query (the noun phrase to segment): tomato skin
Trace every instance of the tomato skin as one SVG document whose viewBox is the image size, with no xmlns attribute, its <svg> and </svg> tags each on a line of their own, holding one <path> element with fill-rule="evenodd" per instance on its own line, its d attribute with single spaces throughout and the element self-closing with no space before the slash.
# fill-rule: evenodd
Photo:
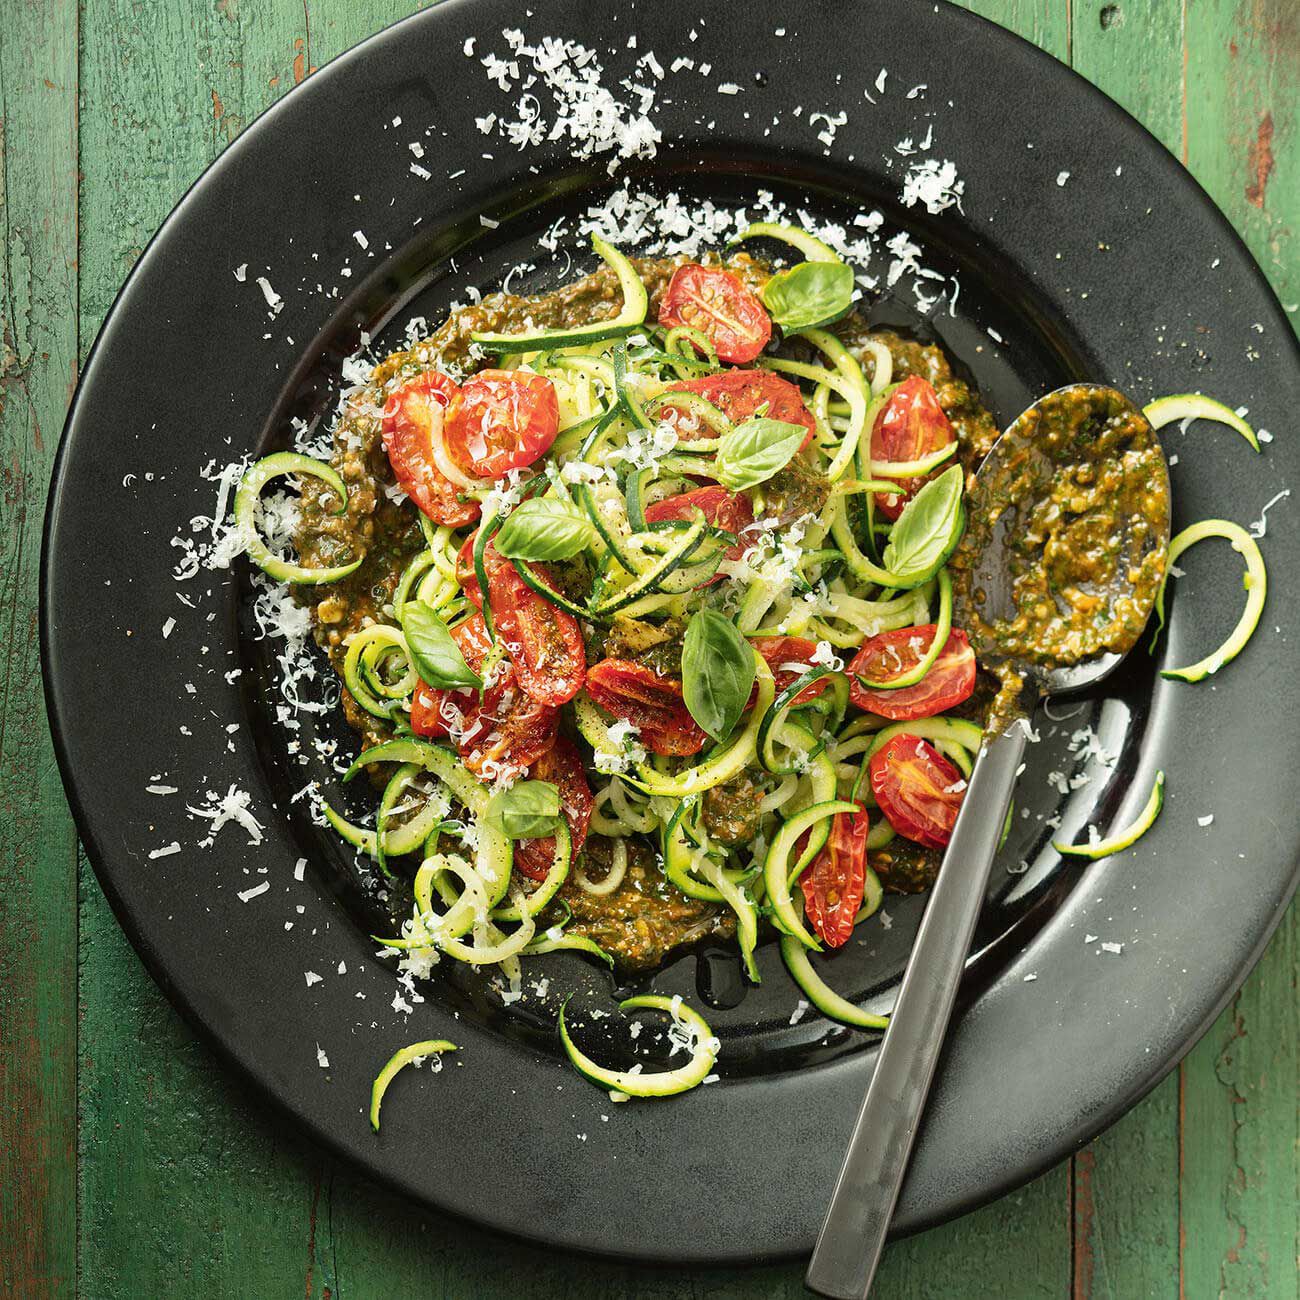
<svg viewBox="0 0 1300 1300">
<path fill-rule="evenodd" d="M 381 425 L 383 445 L 398 483 L 422 513 L 437 523 L 453 527 L 462 527 L 479 519 L 480 506 L 477 501 L 459 499 L 460 488 L 441 473 L 434 458 L 431 442 L 445 424 L 445 411 L 459 393 L 455 382 L 437 371 L 427 371 L 408 381 L 390 395 L 385 404 Z"/>
<path fill-rule="evenodd" d="M 895 462 L 916 460 L 940 450 L 955 439 L 955 434 L 931 384 L 920 376 L 911 376 L 900 384 L 876 419 L 871 435 L 870 453 L 874 460 Z M 900 493 L 893 495 L 880 495 L 875 498 L 876 507 L 886 519 L 896 520 L 907 502 L 925 482 L 925 477 L 899 480 Z"/>
<path fill-rule="evenodd" d="M 885 632 L 864 642 L 847 668 L 850 675 L 850 701 L 859 709 L 896 721 L 909 721 L 938 714 L 968 699 L 975 689 L 977 673 L 976 657 L 965 632 L 953 628 L 942 651 L 923 680 L 913 686 L 894 689 L 874 689 L 863 686 L 860 678 L 884 682 L 901 676 L 917 664 L 928 650 L 938 629 L 932 624 Z"/>
<path fill-rule="evenodd" d="M 773 672 L 777 696 L 795 681 L 806 669 L 798 671 L 786 666 L 792 664 L 811 665 L 811 657 L 816 652 L 817 644 L 809 639 L 790 636 L 772 636 L 751 638 L 750 643 L 760 654 Z M 823 693 L 831 683 L 827 678 L 813 683 L 801 691 L 794 701 L 795 706 L 806 704 Z M 756 697 L 756 688 L 750 702 Z"/>
<path fill-rule="evenodd" d="M 441 714 L 440 707 L 447 693 L 429 686 L 421 680 L 418 684 L 412 698 L 410 719 L 413 732 L 418 736 L 431 739 L 449 736 L 448 724 Z"/>
<path fill-rule="evenodd" d="M 801 452 L 812 442 L 816 429 L 815 422 L 803 400 L 802 393 L 796 385 L 767 370 L 737 369 L 670 384 L 668 390 L 694 392 L 717 407 L 735 423 L 740 423 L 752 416 L 766 403 L 768 418 L 804 425 L 808 434 L 799 448 Z M 690 440 L 699 433 L 698 426 L 681 420 L 677 431 L 683 440 Z"/>
<path fill-rule="evenodd" d="M 497 667 L 494 681 L 481 695 L 475 689 L 443 690 L 419 684 L 413 701 L 411 723 L 416 735 L 433 736 L 453 734 L 443 713 L 444 707 L 460 716 L 455 742 L 461 759 L 473 774 L 487 781 L 503 775 L 517 776 L 533 764 L 552 745 L 559 711 L 536 701 L 520 687 L 513 664 L 504 659 Z M 468 665 L 476 672 L 482 673 L 491 644 L 482 615 L 477 613 L 450 630 Z"/>
<path fill-rule="evenodd" d="M 742 530 L 754 522 L 752 502 L 745 495 L 731 492 L 719 485 L 710 485 L 662 499 L 646 506 L 645 517 L 648 523 L 692 519 L 696 510 L 702 512 L 710 524 L 737 536 L 737 542 L 726 551 L 727 559 L 736 560 L 742 556 L 748 544 L 742 537 Z M 716 575 L 710 582 L 720 581 L 722 575 Z"/>
<path fill-rule="evenodd" d="M 551 747 L 536 760 L 529 770 L 528 777 L 553 783 L 559 791 L 562 811 L 570 833 L 572 854 L 576 856 L 586 841 L 594 801 L 578 751 L 567 737 L 557 734 Z M 554 835 L 514 842 L 514 864 L 516 869 L 531 879 L 539 881 L 545 878 L 553 864 L 555 848 Z"/>
<path fill-rule="evenodd" d="M 606 659 L 591 667 L 587 672 L 586 687 L 589 695 L 601 708 L 639 728 L 639 740 L 653 753 L 670 756 L 692 755 L 703 749 L 709 738 L 691 716 L 684 702 L 681 682 L 673 678 L 661 676 L 645 665 L 628 660 Z"/>
<path fill-rule="evenodd" d="M 670 328 L 683 325 L 702 331 L 713 344 L 720 360 L 733 364 L 748 364 L 761 353 L 771 337 L 772 321 L 761 301 L 734 274 L 718 268 L 687 263 L 676 270 L 661 300 L 658 319 L 660 325 Z"/>
<path fill-rule="evenodd" d="M 540 703 L 556 708 L 574 697 L 582 689 L 586 666 L 585 646 L 578 620 L 533 591 L 519 575 L 512 563 L 489 542 L 483 556 L 489 589 L 488 596 L 494 622 L 512 660 L 519 684 Z M 483 598 L 473 567 L 474 534 L 463 545 L 457 557 L 457 575 L 467 599 L 482 610 Z M 549 582 L 550 574 L 541 564 L 534 566 Z"/>
<path fill-rule="evenodd" d="M 465 473 L 487 479 L 500 479 L 508 470 L 525 468 L 544 456 L 554 441 L 558 426 L 558 400 L 552 380 L 527 371 L 486 370 L 476 373 L 463 384 L 449 405 L 444 438 L 449 455 Z"/>
<path fill-rule="evenodd" d="M 900 733 L 869 759 L 869 777 L 873 793 L 882 812 L 898 834 L 926 846 L 941 849 L 947 846 L 960 808 L 965 788 L 965 780 L 958 768 L 926 741 L 914 735 Z"/>
<path fill-rule="evenodd" d="M 865 893 L 866 840 L 869 828 L 869 819 L 866 810 L 860 807 L 856 813 L 836 813 L 827 843 L 799 879 L 805 902 L 805 914 L 815 933 L 830 947 L 841 947 L 852 934 L 855 919 Z"/>
<path fill-rule="evenodd" d="M 551 603 L 528 586 L 508 560 L 492 568 L 489 574 L 489 600 L 497 629 L 512 660 L 520 686 L 538 703 L 555 708 L 572 699 L 583 688 L 586 672 L 585 648 L 581 630 L 574 616 Z"/>
</svg>

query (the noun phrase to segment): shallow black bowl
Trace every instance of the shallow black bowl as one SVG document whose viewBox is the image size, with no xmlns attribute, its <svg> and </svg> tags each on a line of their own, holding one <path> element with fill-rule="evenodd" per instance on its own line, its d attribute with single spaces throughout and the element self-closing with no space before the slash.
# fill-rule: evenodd
<svg viewBox="0 0 1300 1300">
<path fill-rule="evenodd" d="M 336 60 L 253 125 L 194 186 L 141 258 L 94 347 L 61 446 L 46 526 L 42 626 L 48 699 L 64 780 L 92 861 L 124 927 L 160 984 L 216 1046 L 323 1141 L 415 1198 L 525 1236 L 619 1256 L 687 1261 L 756 1260 L 808 1249 L 873 1061 L 873 1039 L 804 1015 L 771 947 L 762 952 L 763 985 L 742 997 L 730 954 L 689 954 L 655 977 L 655 987 L 705 1004 L 723 1043 L 721 1081 L 670 1103 L 614 1106 L 562 1062 L 550 1024 L 561 992 L 608 998 L 610 978 L 566 953 L 543 962 L 552 993 L 503 1010 L 473 979 L 435 979 L 411 1014 L 395 1008 L 392 968 L 373 960 L 366 898 L 337 839 L 316 829 L 292 796 L 328 769 L 298 763 L 275 716 L 274 644 L 256 639 L 243 567 L 175 583 L 172 538 L 212 506 L 203 466 L 286 444 L 292 420 L 325 419 L 362 330 L 391 345 L 412 314 L 437 319 L 468 285 L 490 290 L 517 261 L 537 262 L 521 283 L 545 286 L 562 278 L 569 256 L 538 257 L 537 235 L 611 189 L 605 155 L 581 161 L 563 140 L 518 152 L 480 134 L 470 119 L 511 107 L 463 45 L 499 52 L 520 11 L 503 0 L 448 0 Z M 713 70 L 665 79 L 651 113 L 664 137 L 656 156 L 620 172 L 648 190 L 744 205 L 761 189 L 836 220 L 873 208 L 926 245 L 926 265 L 957 277 L 962 291 L 919 313 L 906 278 L 869 304 L 876 319 L 943 342 L 1005 423 L 1039 392 L 1084 376 L 1118 383 L 1139 398 L 1199 388 L 1248 405 L 1256 425 L 1278 427 L 1300 404 L 1300 366 L 1286 319 L 1239 240 L 1178 163 L 1115 106 L 1049 57 L 964 12 L 919 1 L 782 6 L 712 2 L 693 20 L 678 4 L 588 17 L 563 4 L 541 4 L 524 31 L 576 37 L 599 51 L 611 88 L 651 49 L 665 68 L 681 53 Z M 1269 518 L 1270 603 L 1259 635 L 1229 671 L 1195 688 L 1156 677 L 1158 663 L 1191 659 L 1231 624 L 1240 590 L 1235 556 L 1193 556 L 1157 659 L 1142 657 L 1035 748 L 954 1031 L 898 1213 L 901 1232 L 942 1220 L 1023 1182 L 1115 1120 L 1183 1055 L 1248 973 L 1295 888 L 1300 794 L 1300 746 L 1288 638 L 1300 588 L 1300 533 L 1285 502 Z M 1200 429 L 1169 437 L 1178 525 L 1212 514 L 1250 521 L 1296 471 L 1300 452 L 1282 439 L 1257 458 L 1229 433 Z M 832 968 L 837 986 L 887 1006 L 923 903 L 892 899 Z M 1063 864 L 1048 844 L 1058 812 L 1067 833 L 1132 814 L 1161 766 L 1169 772 L 1168 808 L 1152 833 L 1121 859 L 1085 867 Z M 961 205 L 935 215 L 897 202 L 906 159 L 892 145 L 934 127 L 933 157 L 953 159 L 966 186 Z M 462 1045 L 441 1071 L 402 1078 L 376 1138 L 362 1115 L 375 1069 L 402 1043 L 444 1035 Z M 247 791 L 266 836 L 255 848 L 235 826 L 198 848 L 207 826 L 184 806 L 234 786 Z M 1081 766 L 1070 737 L 1087 722 L 1116 759 L 1067 795 L 1056 788 Z M 807 115 L 845 106 L 850 116 L 826 148 Z M 413 173 L 408 141 L 421 140 L 430 182 Z M 285 302 L 274 317 L 255 280 L 263 274 Z"/>
</svg>

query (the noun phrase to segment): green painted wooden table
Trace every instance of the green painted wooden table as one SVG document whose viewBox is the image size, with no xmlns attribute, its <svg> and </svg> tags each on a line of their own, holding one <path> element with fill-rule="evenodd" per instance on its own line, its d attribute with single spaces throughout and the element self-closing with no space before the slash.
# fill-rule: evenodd
<svg viewBox="0 0 1300 1300">
<path fill-rule="evenodd" d="M 149 979 L 119 930 L 78 847 L 51 753 L 40 695 L 35 592 L 42 513 L 50 466 L 79 365 L 134 258 L 185 188 L 252 118 L 320 64 L 415 7 L 417 0 L 5 0 L 0 10 L 0 191 L 4 238 L 0 362 L 0 996 L 0 1295 L 307 1297 L 759 1297 L 799 1295 L 801 1266 L 736 1273 L 641 1271 L 546 1254 L 413 1209 L 361 1179 L 276 1120 L 198 1044 Z M 1296 1296 L 1300 1156 L 1297 1141 L 1297 923 L 1294 909 L 1241 994 L 1174 1074 L 1099 1141 L 1002 1203 L 892 1248 L 878 1285 L 881 1297 Z M 1296 0 L 973 0 L 972 7 L 1066 61 L 1134 112 L 1193 171 L 1245 237 L 1290 311 L 1300 299 L 1300 2 Z"/>
</svg>

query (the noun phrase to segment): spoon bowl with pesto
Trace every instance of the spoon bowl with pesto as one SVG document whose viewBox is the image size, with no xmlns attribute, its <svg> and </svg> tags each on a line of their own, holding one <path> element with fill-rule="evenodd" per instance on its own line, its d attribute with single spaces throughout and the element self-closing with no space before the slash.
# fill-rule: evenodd
<svg viewBox="0 0 1300 1300">
<path fill-rule="evenodd" d="M 1154 430 L 1142 411 L 1114 387 L 1079 382 L 1050 392 L 1021 414 L 995 443 L 968 487 L 969 528 L 952 559 L 955 615 L 983 667 L 1001 682 L 987 730 L 916 941 L 808 1271 L 808 1286 L 820 1295 L 849 1298 L 867 1296 L 883 1246 L 946 1031 L 1029 735 L 1028 716 L 1042 697 L 1092 687 L 1116 669 L 1138 640 L 1156 603 L 1167 565 L 1171 509 L 1167 466 Z"/>
</svg>

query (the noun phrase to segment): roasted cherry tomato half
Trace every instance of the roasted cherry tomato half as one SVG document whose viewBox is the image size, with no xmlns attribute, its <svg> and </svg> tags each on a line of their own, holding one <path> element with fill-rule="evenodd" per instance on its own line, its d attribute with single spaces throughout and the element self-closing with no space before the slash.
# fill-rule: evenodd
<svg viewBox="0 0 1300 1300">
<path fill-rule="evenodd" d="M 477 520 L 481 513 L 478 501 L 460 499 L 462 490 L 437 468 L 432 441 L 443 436 L 447 408 L 457 396 L 457 384 L 437 371 L 427 371 L 408 381 L 390 395 L 384 407 L 381 426 L 383 445 L 398 483 L 420 510 L 434 522 L 452 527 L 461 527 Z"/>
<path fill-rule="evenodd" d="M 869 761 L 869 775 L 872 791 L 882 812 L 897 833 L 920 844 L 939 849 L 947 847 L 967 784 L 958 768 L 926 741 L 914 735 L 901 734 L 888 741 Z"/>
<path fill-rule="evenodd" d="M 734 275 L 718 268 L 687 264 L 677 269 L 662 297 L 658 315 L 659 324 L 666 327 L 689 326 L 706 335 L 712 343 L 720 360 L 732 364 L 747 364 L 761 353 L 771 337 L 772 322 L 760 299 Z"/>
<path fill-rule="evenodd" d="M 640 742 L 653 753 L 671 756 L 693 755 L 705 747 L 708 737 L 691 716 L 684 701 L 681 681 L 658 674 L 648 667 L 630 660 L 606 659 L 591 667 L 586 676 L 586 688 L 592 699 L 604 710 L 638 727 Z"/>
<path fill-rule="evenodd" d="M 778 695 L 812 667 L 811 658 L 816 651 L 816 643 L 808 639 L 788 636 L 752 638 L 751 644 L 760 654 L 773 672 L 776 694 Z M 829 679 L 823 679 L 811 684 L 799 693 L 794 702 L 796 706 L 806 704 L 821 695 L 830 684 Z M 756 690 L 751 696 L 751 704 L 756 695 Z"/>
<path fill-rule="evenodd" d="M 465 473 L 487 479 L 500 479 L 507 471 L 527 467 L 545 455 L 554 441 L 558 426 L 558 401 L 554 385 L 548 378 L 526 371 L 483 370 L 466 381 L 449 405 L 445 429 L 445 443 L 450 455 Z"/>
<path fill-rule="evenodd" d="M 816 425 L 797 386 L 770 371 L 743 369 L 727 371 L 671 384 L 669 390 L 694 392 L 713 404 L 735 423 L 741 423 L 765 407 L 765 417 L 805 426 L 807 435 L 799 450 L 806 448 L 813 439 Z M 698 424 L 684 413 L 677 430 L 681 438 L 688 440 L 700 434 Z"/>
<path fill-rule="evenodd" d="M 860 709 L 894 721 L 909 721 L 942 713 L 969 698 L 975 689 L 977 670 L 976 657 L 963 630 L 952 630 L 940 654 L 923 679 L 914 686 L 891 689 L 874 689 L 864 686 L 861 680 L 886 681 L 903 676 L 925 656 L 938 629 L 934 623 L 882 633 L 864 642 L 849 665 L 851 703 Z"/>
<path fill-rule="evenodd" d="M 752 503 L 744 494 L 732 493 L 717 484 L 668 497 L 650 504 L 645 510 L 645 517 L 648 523 L 694 519 L 696 510 L 701 511 L 711 525 L 737 536 L 737 542 L 727 550 L 727 558 L 734 560 L 740 558 L 749 544 L 742 535 L 742 530 L 754 522 Z M 720 580 L 720 575 L 711 580 Z"/>
<path fill-rule="evenodd" d="M 593 798 L 578 751 L 565 736 L 557 735 L 553 744 L 529 769 L 529 778 L 550 782 L 558 788 L 561 808 L 570 832 L 572 854 L 576 857 L 586 840 L 593 806 Z M 554 861 L 555 841 L 553 835 L 514 842 L 514 867 L 531 879 L 541 881 L 548 873 Z"/>
<path fill-rule="evenodd" d="M 586 671 L 584 640 L 577 620 L 528 587 L 511 562 L 505 561 L 489 568 L 489 602 L 496 627 L 513 662 L 519 685 L 540 703 L 554 708 L 572 699 L 582 688 Z"/>
<path fill-rule="evenodd" d="M 815 933 L 830 947 L 841 947 L 852 934 L 855 919 L 864 897 L 866 861 L 866 840 L 869 828 L 869 817 L 861 807 L 857 813 L 836 813 L 826 844 L 799 878 L 805 901 L 805 914 Z"/>
<path fill-rule="evenodd" d="M 939 451 L 955 439 L 955 434 L 931 384 L 919 376 L 911 376 L 900 384 L 877 417 L 871 435 L 870 453 L 873 460 L 893 462 L 913 461 Z M 906 504 L 926 480 L 922 478 L 899 480 L 899 494 L 876 496 L 876 507 L 885 518 L 895 521 Z"/>
<path fill-rule="evenodd" d="M 504 659 L 496 666 L 490 683 L 481 694 L 473 689 L 447 691 L 430 688 L 421 683 L 417 688 L 411 714 L 412 730 L 424 736 L 453 735 L 460 756 L 469 770 L 483 781 L 522 774 L 550 747 L 554 739 L 558 710 L 539 703 L 520 687 L 511 661 Z M 482 674 L 490 644 L 482 614 L 474 614 L 451 631 L 468 665 Z"/>
<path fill-rule="evenodd" d="M 489 588 L 489 602 L 494 622 L 511 657 L 519 684 L 540 703 L 556 707 L 573 698 L 582 687 L 586 665 L 585 649 L 580 627 L 574 617 L 535 592 L 519 575 L 513 564 L 489 542 L 483 553 Z M 474 534 L 463 544 L 457 558 L 457 575 L 467 599 L 482 609 L 483 598 L 473 567 Z M 545 565 L 533 566 L 547 582 L 554 581 Z"/>
</svg>

